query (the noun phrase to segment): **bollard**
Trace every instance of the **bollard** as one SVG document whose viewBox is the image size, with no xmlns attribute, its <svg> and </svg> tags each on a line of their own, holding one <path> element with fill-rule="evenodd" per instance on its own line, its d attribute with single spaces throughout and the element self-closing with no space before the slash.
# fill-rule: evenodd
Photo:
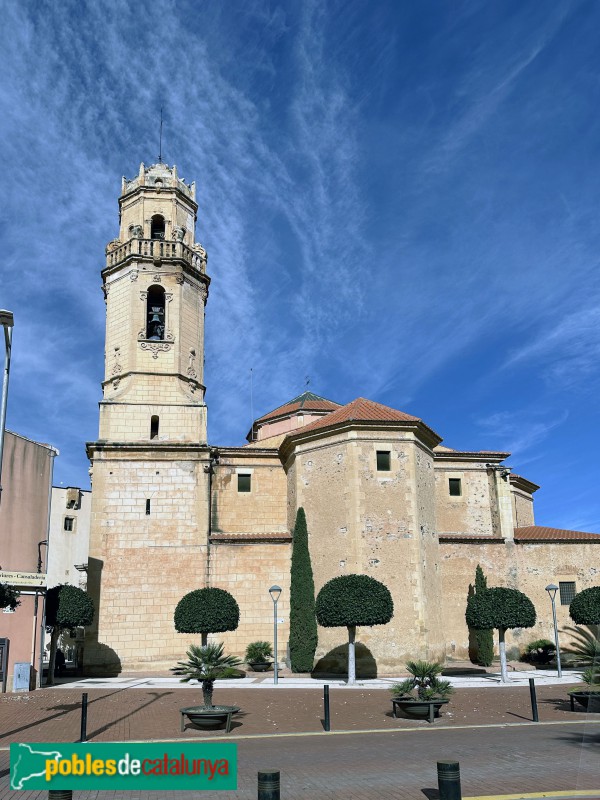
<svg viewBox="0 0 600 800">
<path fill-rule="evenodd" d="M 258 800 L 280 800 L 280 771 L 269 770 L 267 771 L 258 771 Z"/>
<path fill-rule="evenodd" d="M 80 742 L 87 742 L 87 717 L 88 693 L 82 693 L 81 716 L 81 723 Z M 57 800 L 61 800 L 61 798 L 57 798 Z"/>
<path fill-rule="evenodd" d="M 72 800 L 72 790 L 48 790 L 48 800 Z"/>
<path fill-rule="evenodd" d="M 532 712 L 533 722 L 539 722 L 536 694 L 535 684 L 533 678 L 529 678 L 529 683 L 530 693 Z"/>
<path fill-rule="evenodd" d="M 437 770 L 439 794 L 439 800 L 461 800 L 460 767 L 457 761 L 444 760 L 437 762 Z"/>
<path fill-rule="evenodd" d="M 324 731 L 330 731 L 330 716 L 329 693 L 329 685 L 324 685 Z"/>
</svg>

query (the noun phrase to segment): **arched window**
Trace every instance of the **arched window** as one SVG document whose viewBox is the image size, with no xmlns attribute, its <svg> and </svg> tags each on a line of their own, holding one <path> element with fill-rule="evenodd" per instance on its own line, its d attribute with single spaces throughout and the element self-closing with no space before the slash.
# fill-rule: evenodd
<svg viewBox="0 0 600 800">
<path fill-rule="evenodd" d="M 153 439 L 158 437 L 159 429 L 159 418 L 156 414 L 151 417 L 150 438 Z"/>
<path fill-rule="evenodd" d="M 165 291 L 162 286 L 154 285 L 149 288 L 147 296 L 147 307 L 146 338 L 149 340 L 163 340 L 165 333 Z"/>
<path fill-rule="evenodd" d="M 165 237 L 165 221 L 163 216 L 159 215 L 154 215 L 151 219 L 151 239 L 159 239 L 163 240 Z"/>
</svg>

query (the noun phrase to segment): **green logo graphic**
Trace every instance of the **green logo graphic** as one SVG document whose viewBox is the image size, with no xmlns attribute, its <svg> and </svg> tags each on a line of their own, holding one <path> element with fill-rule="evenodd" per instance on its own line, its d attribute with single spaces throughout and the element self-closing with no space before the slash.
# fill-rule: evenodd
<svg viewBox="0 0 600 800">
<path fill-rule="evenodd" d="M 237 745 L 226 743 L 185 742 L 164 744 L 154 743 L 88 743 L 78 744 L 56 743 L 19 743 L 10 745 L 10 785 L 12 790 L 22 791 L 37 790 L 130 790 L 134 789 L 173 790 L 237 790 Z"/>
</svg>

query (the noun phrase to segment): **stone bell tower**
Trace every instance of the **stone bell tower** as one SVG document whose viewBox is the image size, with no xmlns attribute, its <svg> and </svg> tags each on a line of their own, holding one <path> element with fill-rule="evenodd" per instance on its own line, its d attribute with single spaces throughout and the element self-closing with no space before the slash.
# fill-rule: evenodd
<svg viewBox="0 0 600 800">
<path fill-rule="evenodd" d="M 92 466 L 92 514 L 88 585 L 98 607 L 95 625 L 87 634 L 85 664 L 94 670 L 143 669 L 146 664 L 170 666 L 182 656 L 182 642 L 173 629 L 173 609 L 183 593 L 205 585 L 207 548 L 210 454 L 206 442 L 206 410 L 203 381 L 204 309 L 210 280 L 206 274 L 207 251 L 195 241 L 196 189 L 178 177 L 176 168 L 159 163 L 146 168 L 143 163 L 136 178 L 122 181 L 119 236 L 106 247 L 106 264 L 102 272 L 106 309 L 105 377 L 103 383 L 98 440 L 86 446 Z"/>
</svg>

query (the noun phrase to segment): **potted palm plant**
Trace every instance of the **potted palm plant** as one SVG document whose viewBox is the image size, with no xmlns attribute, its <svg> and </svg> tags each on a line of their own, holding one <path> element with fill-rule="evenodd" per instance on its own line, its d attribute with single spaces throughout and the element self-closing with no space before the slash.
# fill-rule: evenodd
<svg viewBox="0 0 600 800">
<path fill-rule="evenodd" d="M 571 709 L 574 710 L 574 700 L 589 712 L 600 712 L 600 667 L 590 667 L 582 672 L 581 679 L 588 687 L 584 689 L 575 688 L 569 691 L 571 705 Z"/>
<path fill-rule="evenodd" d="M 235 677 L 239 674 L 237 668 L 241 663 L 240 659 L 231 655 L 224 655 L 224 647 L 222 643 L 215 643 L 202 646 L 192 645 L 186 653 L 188 661 L 180 662 L 170 670 L 175 674 L 183 676 L 181 682 L 197 681 L 201 682 L 204 705 L 180 709 L 183 731 L 184 721 L 184 714 L 195 726 L 205 729 L 216 728 L 225 724 L 228 733 L 231 723 L 231 715 L 239 711 L 239 707 L 234 706 L 214 705 L 212 701 L 214 682 L 219 679 Z"/>
<path fill-rule="evenodd" d="M 449 698 L 454 690 L 449 681 L 438 679 L 443 669 L 441 664 L 435 662 L 417 661 L 407 662 L 406 668 L 411 677 L 393 686 L 391 690 L 393 695 L 392 700 L 394 717 L 397 717 L 397 709 L 400 708 L 406 716 L 419 719 L 427 719 L 432 724 L 435 716 L 439 716 L 441 706 L 449 702 Z"/>
<path fill-rule="evenodd" d="M 262 672 L 269 670 L 272 662 L 273 655 L 273 651 L 271 643 L 264 641 L 257 641 L 249 644 L 246 649 L 245 656 L 245 661 L 253 671 Z"/>
</svg>

